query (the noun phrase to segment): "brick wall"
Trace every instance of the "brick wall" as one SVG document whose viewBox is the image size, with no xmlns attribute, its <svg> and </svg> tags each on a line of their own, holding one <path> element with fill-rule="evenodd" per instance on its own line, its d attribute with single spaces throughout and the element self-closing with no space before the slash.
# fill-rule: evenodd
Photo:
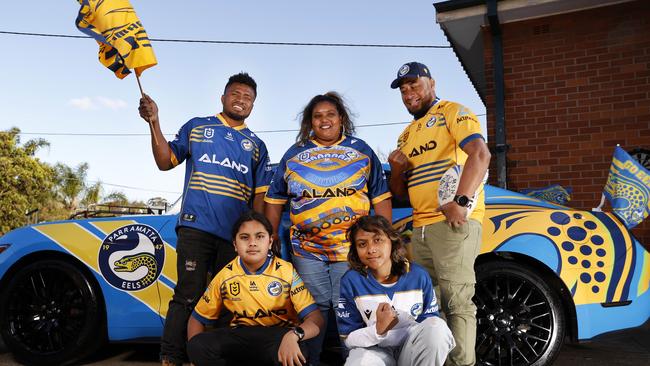
<svg viewBox="0 0 650 366">
<path fill-rule="evenodd" d="M 540 188 L 556 183 L 573 188 L 571 207 L 589 209 L 598 204 L 607 176 L 614 148 L 618 144 L 628 151 L 638 147 L 650 149 L 650 2 L 645 0 L 502 25 L 504 52 L 506 142 L 511 146 L 508 154 L 508 188 L 515 191 L 526 188 Z M 488 114 L 488 139 L 492 148 L 494 143 L 494 86 L 491 37 L 488 29 L 484 29 L 487 92 L 486 99 Z M 634 232 L 646 246 L 650 246 L 650 217 Z M 497 182 L 494 160 L 491 169 L 491 183 Z"/>
</svg>

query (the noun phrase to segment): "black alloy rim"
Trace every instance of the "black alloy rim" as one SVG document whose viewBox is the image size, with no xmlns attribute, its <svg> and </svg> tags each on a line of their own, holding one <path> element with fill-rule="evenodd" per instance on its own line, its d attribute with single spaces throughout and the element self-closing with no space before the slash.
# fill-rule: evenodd
<svg viewBox="0 0 650 366">
<path fill-rule="evenodd" d="M 529 365 L 538 360 L 547 350 L 550 345 L 555 328 L 551 306 L 547 298 L 539 288 L 526 279 L 512 274 L 499 274 L 490 276 L 478 282 L 474 300 L 477 306 L 477 332 L 476 351 L 477 359 L 484 365 L 504 366 Z"/>
<path fill-rule="evenodd" d="M 5 316 L 9 334 L 13 341 L 19 343 L 29 352 L 45 355 L 56 353 L 65 350 L 67 346 L 74 343 L 84 327 L 89 309 L 84 299 L 85 295 L 83 289 L 78 286 L 67 272 L 55 268 L 45 268 L 29 272 L 21 276 L 9 295 L 7 310 Z"/>
</svg>

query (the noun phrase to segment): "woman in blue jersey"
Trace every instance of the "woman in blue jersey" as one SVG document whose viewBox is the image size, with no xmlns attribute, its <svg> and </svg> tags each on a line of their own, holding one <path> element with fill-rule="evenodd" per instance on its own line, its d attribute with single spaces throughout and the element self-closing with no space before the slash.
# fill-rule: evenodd
<svg viewBox="0 0 650 366">
<path fill-rule="evenodd" d="M 290 263 L 274 256 L 272 252 L 271 224 L 262 214 L 251 211 L 239 217 L 233 228 L 233 243 L 238 256 L 228 264 L 215 276 L 196 306 L 187 324 L 188 342 L 187 349 L 191 361 L 195 366 L 241 364 L 297 366 L 306 364 L 307 359 L 302 341 L 316 336 L 324 324 L 313 298 L 305 288 L 304 284 Z M 228 309 L 233 315 L 229 328 L 218 328 L 207 333 L 204 326 L 215 323 L 223 308 Z"/>
<path fill-rule="evenodd" d="M 336 310 L 339 333 L 345 346 L 350 350 L 346 365 L 443 365 L 448 354 L 455 345 L 454 339 L 445 321 L 439 317 L 437 302 L 430 277 L 422 267 L 408 262 L 405 258 L 405 250 L 399 235 L 383 217 L 366 216 L 359 219 L 348 231 L 351 246 L 348 258 L 351 268 L 341 279 L 340 297 Z"/>
<path fill-rule="evenodd" d="M 340 276 L 348 269 L 347 258 L 349 243 L 345 234 L 348 228 L 360 217 L 368 214 L 372 205 L 377 214 L 384 216 L 390 221 L 392 208 L 387 184 L 380 161 L 370 147 L 363 141 L 353 135 L 355 130 L 348 110 L 341 97 L 335 91 L 313 97 L 302 112 L 301 127 L 296 143 L 283 155 L 265 198 L 266 205 L 265 213 L 273 225 L 276 236 L 283 205 L 289 201 L 291 222 L 290 239 L 292 247 L 292 261 L 318 305 L 326 320 L 329 309 L 338 301 Z M 317 361 L 322 346 L 323 332 L 310 343 L 310 353 Z"/>
</svg>

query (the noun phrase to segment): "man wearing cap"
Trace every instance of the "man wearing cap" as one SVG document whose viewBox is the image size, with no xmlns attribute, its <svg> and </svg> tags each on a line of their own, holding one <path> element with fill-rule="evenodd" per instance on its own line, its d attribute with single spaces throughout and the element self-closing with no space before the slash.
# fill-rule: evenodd
<svg viewBox="0 0 650 366">
<path fill-rule="evenodd" d="M 413 227 L 412 246 L 414 260 L 428 270 L 439 294 L 440 304 L 457 344 L 449 355 L 448 362 L 453 365 L 475 365 L 476 307 L 472 301 L 475 283 L 474 262 L 479 252 L 482 232 L 481 224 L 485 210 L 483 188 L 483 180 L 489 164 L 490 155 L 477 118 L 469 109 L 457 103 L 438 99 L 435 93 L 435 83 L 426 65 L 416 62 L 411 62 L 401 66 L 390 88 L 400 88 L 403 103 L 408 111 L 414 118 L 398 138 L 397 147 L 388 157 L 391 168 L 390 189 L 395 196 L 408 196 L 413 209 Z M 439 207 L 437 192 L 440 180 L 446 170 L 455 165 L 464 165 L 454 200 Z M 467 217 L 468 208 L 476 192 L 475 210 Z"/>
</svg>

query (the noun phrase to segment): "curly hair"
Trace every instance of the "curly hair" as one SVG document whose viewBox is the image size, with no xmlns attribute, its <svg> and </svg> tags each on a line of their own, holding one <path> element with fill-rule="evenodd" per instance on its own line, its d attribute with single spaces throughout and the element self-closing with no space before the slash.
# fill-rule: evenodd
<svg viewBox="0 0 650 366">
<path fill-rule="evenodd" d="M 351 116 L 354 116 L 349 110 L 341 95 L 333 91 L 326 92 L 327 93 L 313 97 L 299 115 L 300 121 L 300 130 L 296 138 L 296 141 L 303 144 L 310 140 L 312 133 L 312 115 L 315 107 L 322 102 L 329 102 L 335 106 L 341 119 L 342 130 L 341 133 L 348 135 L 354 135 L 356 131 Z"/>
<path fill-rule="evenodd" d="M 233 225 L 231 233 L 233 242 L 234 242 L 239 231 L 242 225 L 246 222 L 252 221 L 256 221 L 262 224 L 270 237 L 272 237 L 273 229 L 272 225 L 268 219 L 262 214 L 253 210 L 251 210 L 242 214 Z M 280 242 L 273 242 L 271 247 L 272 252 L 276 257 L 280 257 Z"/>
<path fill-rule="evenodd" d="M 347 230 L 347 237 L 351 244 L 348 256 L 348 261 L 351 269 L 355 270 L 366 276 L 367 274 L 367 267 L 361 261 L 358 254 L 356 246 L 356 234 L 361 230 L 377 234 L 382 233 L 386 235 L 391 242 L 391 275 L 401 276 L 407 272 L 408 266 L 408 261 L 406 258 L 406 251 L 401 237 L 397 231 L 393 229 L 388 220 L 381 216 L 363 216 Z"/>
<path fill-rule="evenodd" d="M 244 72 L 239 73 L 231 76 L 227 82 L 224 88 L 224 94 L 226 94 L 229 86 L 235 83 L 238 83 L 246 85 L 252 88 L 255 94 L 255 98 L 257 95 L 257 85 L 255 81 L 249 74 Z"/>
</svg>

